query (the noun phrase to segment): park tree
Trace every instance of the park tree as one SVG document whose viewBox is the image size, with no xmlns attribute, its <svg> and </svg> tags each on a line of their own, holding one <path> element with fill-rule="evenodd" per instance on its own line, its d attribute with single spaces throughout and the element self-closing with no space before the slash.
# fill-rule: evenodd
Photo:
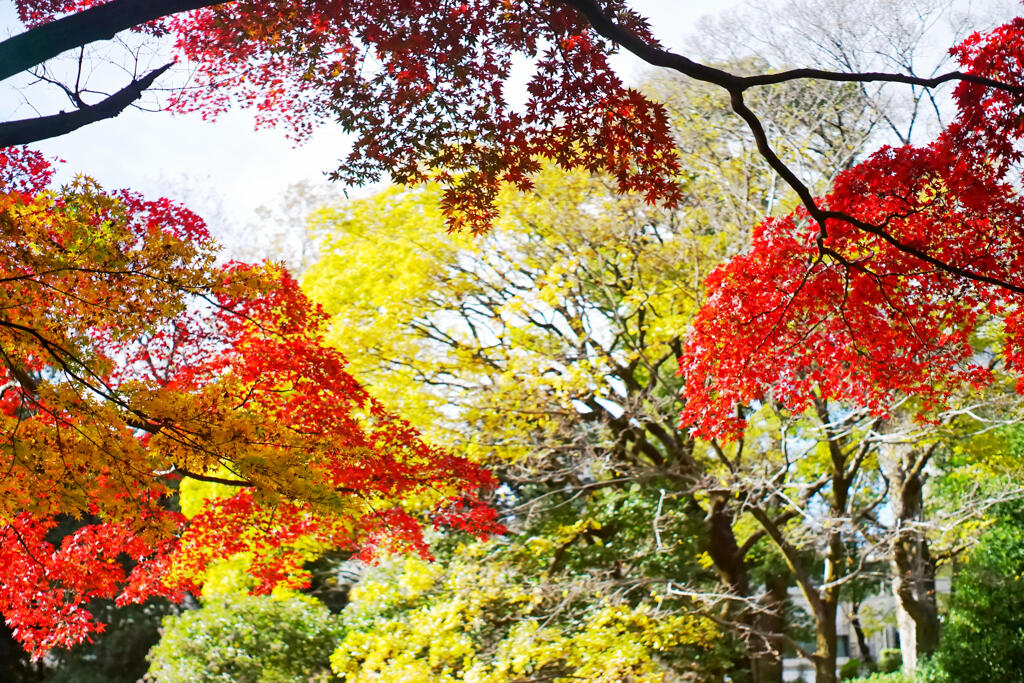
<svg viewBox="0 0 1024 683">
<path fill-rule="evenodd" d="M 1024 669 L 1019 642 L 1022 634 L 1020 622 L 1022 556 L 1020 550 L 1023 531 L 1020 498 L 1006 497 L 1007 481 L 1020 481 L 1019 456 L 1021 433 L 1018 425 L 995 431 L 975 453 L 963 452 L 956 455 L 957 467 L 943 488 L 944 495 L 959 496 L 965 491 L 978 486 L 988 489 L 990 505 L 985 516 L 976 521 L 967 534 L 973 537 L 969 544 L 956 537 L 950 547 L 964 551 L 954 556 L 949 610 L 945 618 L 943 638 L 933 660 L 938 680 L 974 682 L 992 676 L 1009 680 L 1020 677 Z M 977 458 L 977 451 L 984 452 L 985 458 Z"/>
<path fill-rule="evenodd" d="M 472 511 L 463 495 L 490 480 L 480 468 L 425 443 L 414 429 L 376 401 L 346 372 L 344 358 L 322 341 L 325 316 L 307 301 L 289 274 L 274 266 L 214 265 L 214 245 L 198 216 L 165 200 L 148 201 L 129 192 L 106 193 L 86 178 L 59 189 L 50 187 L 51 166 L 38 153 L 11 149 L 1 156 L 6 192 L 0 201 L 3 248 L 4 311 L 0 321 L 0 356 L 4 381 L 0 417 L 4 464 L 0 552 L 6 569 L 0 580 L 0 608 L 15 637 L 37 657 L 52 647 L 74 644 L 100 628 L 86 607 L 91 600 L 106 599 L 126 604 L 160 596 L 177 600 L 197 587 L 209 563 L 225 554 L 262 549 L 253 570 L 266 590 L 283 581 L 303 581 L 295 571 L 306 559 L 293 544 L 299 539 L 324 546 L 422 545 L 413 513 L 458 515 L 450 503 Z M 181 478 L 224 484 L 233 492 L 189 516 L 177 510 Z"/>
<path fill-rule="evenodd" d="M 650 87 L 663 97 L 689 177 L 681 184 L 686 204 L 668 212 L 646 207 L 639 197 L 615 198 L 612 183 L 549 169 L 539 175 L 531 195 L 502 194 L 494 230 L 483 237 L 446 236 L 436 229 L 443 220 L 438 194 L 394 188 L 373 198 L 326 208 L 312 218 L 312 229 L 325 235 L 321 260 L 308 271 L 303 286 L 332 316 L 331 340 L 343 349 L 370 349 L 354 360 L 353 372 L 379 395 L 453 448 L 488 463 L 505 484 L 511 540 L 480 553 L 482 560 L 527 575 L 543 571 L 537 590 L 578 586 L 579 595 L 628 596 L 632 604 L 655 603 L 667 614 L 699 611 L 754 653 L 756 675 L 767 681 L 783 647 L 798 645 L 785 614 L 790 576 L 743 505 L 734 504 L 726 477 L 712 486 L 721 469 L 710 447 L 696 443 L 678 421 L 680 383 L 673 360 L 681 353 L 687 326 L 703 300 L 702 281 L 711 266 L 742 248 L 752 217 L 791 206 L 794 198 L 777 185 L 777 177 L 753 156 L 732 156 L 746 129 L 724 114 L 714 89 L 677 80 L 656 80 Z M 845 120 L 851 126 L 835 149 L 845 155 L 871 125 L 872 104 L 848 85 L 811 93 L 789 84 L 765 93 L 774 109 L 771 125 L 795 145 L 825 148 Z M 750 675 L 751 664 L 735 654 L 729 668 L 702 658 L 702 677 Z M 374 626 L 380 639 L 409 614 L 404 611 Z M 683 673 L 690 660 L 661 654 L 658 661 Z M 389 263 L 403 264 L 393 277 L 373 277 Z M 801 563 L 817 564 L 812 543 L 802 549 Z M 822 156 L 816 175 L 820 181 L 830 169 L 832 158 Z M 747 476 L 747 500 L 756 499 L 755 476 Z M 818 114 L 804 116 L 808 100 L 816 101 Z M 573 610 L 595 609 L 579 598 Z M 372 316 L 376 326 L 358 324 Z M 794 522 L 792 511 L 779 524 Z M 769 462 L 763 454 L 751 466 Z"/>
<path fill-rule="evenodd" d="M 314 220 L 326 237 L 321 260 L 305 275 L 304 288 L 332 314 L 331 340 L 341 348 L 368 348 L 352 368 L 359 378 L 437 440 L 499 471 L 517 510 L 505 521 L 515 530 L 515 539 L 492 548 L 440 554 L 443 564 L 486 563 L 494 567 L 453 570 L 450 578 L 496 611 L 570 626 L 599 612 L 601 596 L 630 609 L 658 604 L 647 585 L 651 573 L 697 571 L 698 532 L 679 496 L 660 503 L 665 552 L 653 553 L 649 523 L 659 505 L 658 482 L 686 456 L 687 440 L 677 435 L 672 341 L 681 323 L 679 307 L 693 307 L 685 289 L 695 283 L 691 273 L 675 272 L 673 263 L 701 265 L 693 251 L 724 249 L 723 241 L 709 236 L 704 244 L 678 224 L 644 235 L 649 216 L 640 202 L 614 198 L 607 187 L 580 174 L 565 177 L 552 169 L 538 178 L 536 192 L 525 198 L 505 193 L 497 229 L 482 239 L 443 235 L 438 193 L 392 189 L 374 198 L 323 210 Z M 383 638 L 409 614 L 468 597 L 446 595 L 446 580 L 388 620 L 379 620 L 364 638 Z M 490 585 L 492 573 L 511 582 L 500 591 L 528 590 L 551 599 L 508 606 Z M 482 634 L 468 632 L 477 659 L 498 642 L 483 637 L 492 628 L 502 635 L 512 621 L 497 618 Z M 614 392 L 615 378 L 634 375 L 644 383 L 628 389 L 628 402 Z M 403 264 L 393 278 L 370 277 L 386 262 Z M 632 431 L 628 424 L 632 415 L 643 417 L 649 426 Z M 373 327 L 354 323 L 370 315 L 377 321 Z M 558 596 L 563 589 L 574 596 L 568 605 Z M 594 330 L 610 322 L 607 339 Z M 666 604 L 656 613 L 677 616 Z M 685 671 L 691 660 L 683 656 L 678 663 Z M 629 372 L 626 357 L 637 359 Z"/>
</svg>

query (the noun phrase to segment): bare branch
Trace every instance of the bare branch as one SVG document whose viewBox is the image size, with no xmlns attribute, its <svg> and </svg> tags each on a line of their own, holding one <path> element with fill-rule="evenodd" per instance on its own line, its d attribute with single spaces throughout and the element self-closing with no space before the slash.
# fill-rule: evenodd
<svg viewBox="0 0 1024 683">
<path fill-rule="evenodd" d="M 0 148 L 26 144 L 66 134 L 84 126 L 106 119 L 115 117 L 141 97 L 143 92 L 161 75 L 174 64 L 169 62 L 140 79 L 134 80 L 126 87 L 97 104 L 84 106 L 75 111 L 48 116 L 0 123 Z"/>
</svg>

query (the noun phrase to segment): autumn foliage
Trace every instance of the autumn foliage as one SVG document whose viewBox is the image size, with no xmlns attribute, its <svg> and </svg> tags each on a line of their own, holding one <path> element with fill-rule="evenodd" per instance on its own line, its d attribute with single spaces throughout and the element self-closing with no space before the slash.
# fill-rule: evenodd
<svg viewBox="0 0 1024 683">
<path fill-rule="evenodd" d="M 426 520 L 484 534 L 500 527 L 474 494 L 492 481 L 483 469 L 426 443 L 414 429 L 382 406 L 347 372 L 344 358 L 324 342 L 325 317 L 277 266 L 216 265 L 215 247 L 199 217 L 175 203 L 104 191 L 87 179 L 54 189 L 48 160 L 17 147 L 0 152 L 0 374 L 0 562 L 0 612 L 35 656 L 99 630 L 86 607 L 94 597 L 129 602 L 195 591 L 211 561 L 247 552 L 263 589 L 302 582 L 301 565 L 317 548 L 392 545 L 426 552 L 419 529 Z M 964 80 L 955 90 L 959 118 L 929 146 L 885 148 L 840 175 L 820 202 L 759 225 L 749 250 L 713 272 L 683 360 L 685 420 L 700 436 L 735 436 L 744 424 L 738 407 L 767 398 L 797 412 L 819 397 L 884 410 L 896 396 L 913 395 L 937 405 L 955 388 L 991 381 L 976 351 L 994 343 L 1008 368 L 1024 371 L 1024 248 L 1018 164 L 1024 127 L 1019 84 L 1024 66 L 1024 19 L 954 48 L 966 72 L 1012 85 L 1003 89 Z M 679 165 L 664 108 L 623 85 L 607 61 L 614 49 L 568 2 L 533 3 L 528 0 L 234 0 L 136 27 L 173 37 L 179 53 L 195 65 L 195 86 L 172 102 L 174 110 L 215 116 L 238 103 L 255 108 L 262 123 L 287 125 L 301 139 L 319 119 L 335 120 L 356 137 L 352 152 L 335 175 L 345 181 L 439 182 L 448 228 L 481 232 L 491 225 L 502 184 L 528 189 L 541 164 L 611 174 L 620 190 L 671 203 L 680 200 Z M 189 519 L 175 508 L 182 477 L 233 487 Z M 31 26 L 101 3 L 90 0 L 17 0 L 20 17 Z M 656 45 L 645 23 L 620 0 L 608 0 L 599 9 L 647 47 Z M 525 103 L 513 102 L 505 87 L 521 63 L 530 69 Z"/>
<path fill-rule="evenodd" d="M 325 316 L 306 300 L 289 274 L 273 266 L 214 265 L 214 246 L 198 216 L 166 200 L 148 201 L 130 193 L 106 194 L 87 179 L 57 191 L 49 187 L 50 164 L 34 151 L 8 150 L 0 158 L 6 183 L 0 206 L 3 245 L 0 269 L 4 282 L 0 337 L 3 379 L 0 448 L 0 562 L 0 610 L 20 641 L 35 654 L 76 642 L 103 626 L 93 621 L 86 607 L 91 598 L 115 598 L 123 603 L 197 590 L 209 562 L 240 552 L 255 552 L 252 569 L 265 591 L 282 581 L 302 584 L 301 565 L 316 548 L 347 547 L 366 551 L 385 543 L 425 552 L 420 529 L 425 517 L 467 526 L 480 534 L 495 529 L 493 518 L 471 495 L 491 479 L 482 469 L 423 442 L 414 429 L 380 405 L 346 372 L 344 358 L 320 338 Z M 232 496 L 213 500 L 190 520 L 175 510 L 176 489 L 182 476 L 235 486 Z"/>
<path fill-rule="evenodd" d="M 180 16 L 166 22 L 182 53 L 197 64 L 199 85 L 211 85 L 176 101 L 175 109 L 214 115 L 240 103 L 254 107 L 263 123 L 284 123 L 302 138 L 318 120 L 335 120 L 357 136 L 352 151 L 334 175 L 352 184 L 378 180 L 383 173 L 402 183 L 438 182 L 445 188 L 443 203 L 450 229 L 484 230 L 495 217 L 494 202 L 502 182 L 529 189 L 531 176 L 546 158 L 567 169 L 577 168 L 612 173 L 622 191 L 639 191 L 651 199 L 678 199 L 676 157 L 663 108 L 623 84 L 607 62 L 612 46 L 594 34 L 573 8 L 555 3 L 541 10 L 525 0 L 490 0 L 456 3 L 439 0 L 361 0 L 354 2 L 326 2 L 242 0 Z M 518 59 L 531 65 L 526 104 L 511 102 L 505 86 Z M 624 20 L 647 36 L 647 30 L 640 18 L 616 2 Z"/>
<path fill-rule="evenodd" d="M 1024 291 L 1024 201 L 1017 183 L 1022 128 L 1021 96 L 963 81 L 954 92 L 960 115 L 935 141 L 926 146 L 884 147 L 836 178 L 830 192 L 819 201 L 828 218 L 824 233 L 803 207 L 782 218 L 768 218 L 755 229 L 749 251 L 718 268 L 707 280 L 708 302 L 698 315 L 681 368 L 686 377 L 684 421 L 703 436 L 733 436 L 744 425 L 737 408 L 768 397 L 781 407 L 800 412 L 817 397 L 869 407 L 882 414 L 899 396 L 920 395 L 925 406 L 942 404 L 946 395 L 964 385 L 980 387 L 992 380 L 987 362 L 976 354 L 1000 337 L 1001 357 L 1007 368 L 1019 374 L 1024 370 L 1024 322 L 1020 296 Z M 974 35 L 952 51 L 966 72 L 1018 84 L 1024 67 L 1024 20 L 1018 19 L 985 36 Z"/>
</svg>

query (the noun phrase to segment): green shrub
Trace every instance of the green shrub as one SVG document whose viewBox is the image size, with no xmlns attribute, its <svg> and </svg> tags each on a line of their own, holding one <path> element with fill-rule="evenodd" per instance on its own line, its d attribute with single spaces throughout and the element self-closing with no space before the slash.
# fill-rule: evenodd
<svg viewBox="0 0 1024 683">
<path fill-rule="evenodd" d="M 912 674 L 908 675 L 898 671 L 886 673 L 874 673 L 861 678 L 850 679 L 849 683 L 919 683 L 919 679 Z"/>
<path fill-rule="evenodd" d="M 324 605 L 310 598 L 294 597 L 283 599 L 242 594 L 206 604 L 200 609 L 164 618 L 162 639 L 149 653 L 151 666 L 146 678 L 155 683 L 223 682 L 228 683 L 287 683 L 328 680 L 330 676 L 329 658 L 342 634 L 337 622 Z"/>
<path fill-rule="evenodd" d="M 862 663 L 859 659 L 853 658 L 839 666 L 839 674 L 840 680 L 846 680 L 856 678 L 862 670 Z"/>
<path fill-rule="evenodd" d="M 982 537 L 963 568 L 955 578 L 951 603 L 939 649 L 934 658 L 935 664 L 955 683 L 988 683 L 994 681 L 1024 681 L 1024 505 L 1016 502 L 997 508 L 993 525 Z"/>
<path fill-rule="evenodd" d="M 929 660 L 919 660 L 917 669 L 912 672 L 895 671 L 886 673 L 874 673 L 860 678 L 850 679 L 848 683 L 960 683 L 950 679 Z M 899 653 L 898 649 L 893 651 Z"/>
<path fill-rule="evenodd" d="M 878 669 L 880 673 L 890 673 L 895 672 L 901 668 L 902 664 L 902 655 L 900 649 L 885 649 L 880 652 L 878 663 Z"/>
</svg>

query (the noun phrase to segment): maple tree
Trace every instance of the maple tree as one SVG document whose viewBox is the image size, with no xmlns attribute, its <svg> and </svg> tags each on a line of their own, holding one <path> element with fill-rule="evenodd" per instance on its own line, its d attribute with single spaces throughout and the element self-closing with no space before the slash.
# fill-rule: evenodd
<svg viewBox="0 0 1024 683">
<path fill-rule="evenodd" d="M 15 148 L 0 155 L 5 191 L 0 197 L 3 249 L 4 311 L 0 319 L 0 368 L 4 377 L 0 423 L 4 477 L 0 483 L 0 553 L 6 569 L 0 580 L 0 608 L 15 637 L 37 656 L 52 647 L 69 645 L 103 627 L 92 619 L 86 603 L 101 597 L 123 604 L 196 590 L 210 562 L 233 553 L 260 551 L 249 569 L 261 579 L 258 590 L 304 581 L 300 569 L 311 548 L 396 546 L 424 549 L 415 512 L 436 511 L 437 519 L 463 526 L 488 519 L 471 501 L 472 491 L 491 478 L 480 468 L 425 443 L 413 428 L 377 403 L 346 371 L 344 358 L 322 341 L 324 315 L 307 301 L 290 275 L 274 266 L 214 265 L 214 245 L 198 216 L 166 200 L 147 201 L 129 192 L 106 194 L 86 178 L 58 190 L 48 187 L 52 169 L 40 154 Z M 173 505 L 181 477 L 234 487 L 230 496 L 213 499 L 188 517 Z M 71 532 L 56 540 L 51 532 L 66 518 L 78 520 Z"/>
<path fill-rule="evenodd" d="M 633 89 L 626 88 L 609 66 L 608 56 L 617 49 L 627 49 L 645 61 L 718 86 L 729 93 L 733 110 L 748 124 L 765 159 L 794 188 L 820 224 L 824 219 L 809 190 L 771 147 L 760 119 L 743 101 L 750 89 L 801 79 L 852 82 L 893 82 L 929 88 L 951 81 L 963 81 L 1010 95 L 1019 91 L 1010 74 L 953 72 L 928 78 L 905 74 L 833 72 L 806 68 L 766 74 L 737 75 L 661 48 L 644 20 L 623 1 L 567 0 L 535 4 L 521 0 L 478 0 L 456 4 L 436 0 L 329 3 L 212 2 L 208 0 L 115 0 L 98 3 L 88 0 L 18 0 L 19 16 L 34 28 L 0 43 L 0 77 L 7 78 L 65 52 L 131 29 L 173 35 L 178 52 L 192 60 L 198 72 L 188 92 L 172 101 L 171 108 L 215 114 L 238 102 L 256 108 L 261 121 L 288 124 L 300 138 L 320 119 L 334 120 L 358 136 L 352 152 L 335 173 L 336 178 L 364 183 L 386 172 L 399 182 L 439 181 L 444 187 L 448 226 L 483 230 L 494 216 L 493 201 L 502 182 L 526 189 L 542 158 L 564 167 L 610 172 L 621 190 L 638 190 L 650 200 L 679 200 L 673 177 L 679 170 L 663 109 Z M 87 106 L 76 89 L 67 87 L 77 111 L 0 124 L 0 144 L 25 143 L 55 135 L 119 113 L 166 71 L 168 64 L 144 74 L 101 102 Z M 522 109 L 510 103 L 504 91 L 516 57 L 523 57 L 535 70 L 526 87 L 530 96 Z"/>
<path fill-rule="evenodd" d="M 1019 122 L 1009 111 L 1015 97 L 968 82 L 956 87 L 957 117 L 931 144 L 884 148 L 838 176 L 823 198 L 809 200 L 787 216 L 766 219 L 754 231 L 750 250 L 717 269 L 707 280 L 709 301 L 697 316 L 680 366 L 685 376 L 683 422 L 704 438 L 737 439 L 749 427 L 749 419 L 766 405 L 793 415 L 813 413 L 829 403 L 867 411 L 885 425 L 906 410 L 922 424 L 941 425 L 966 391 L 975 400 L 1004 373 L 1020 378 L 1020 286 L 1017 242 L 1021 207 L 1017 178 Z M 889 436 L 903 446 L 882 448 L 899 531 L 891 540 L 895 592 L 914 625 L 903 661 L 913 668 L 917 655 L 934 652 L 939 642 L 939 614 L 934 591 L 935 565 L 924 520 L 926 471 L 938 445 L 931 440 L 905 441 Z M 953 52 L 969 72 L 1012 81 L 1019 75 L 1021 20 L 1016 20 L 985 35 L 974 34 Z M 833 454 L 837 474 L 830 494 L 837 505 L 860 450 L 842 445 Z M 847 418 L 841 414 L 824 425 L 845 429 Z"/>
<path fill-rule="evenodd" d="M 797 412 L 808 406 L 818 385 L 824 387 L 821 396 L 878 409 L 899 392 L 941 402 L 944 392 L 965 382 L 977 386 L 990 382 L 992 373 L 974 358 L 979 335 L 993 324 L 1003 329 L 997 340 L 988 340 L 989 348 L 1002 347 L 1002 362 L 1008 370 L 1020 372 L 1019 251 L 1014 245 L 1020 230 L 1021 197 L 1015 185 L 1015 165 L 1022 155 L 1015 145 L 1022 133 L 1012 93 L 965 81 L 955 89 L 958 118 L 927 146 L 884 147 L 858 165 L 838 175 L 829 193 L 781 218 L 768 218 L 755 229 L 750 250 L 717 270 L 706 282 L 711 299 L 698 318 L 683 367 L 688 402 L 684 418 L 705 435 L 725 435 L 741 426 L 734 406 L 762 397 L 770 387 L 772 399 Z M 1013 81 L 1020 67 L 1024 20 L 1017 19 L 984 36 L 976 34 L 953 51 L 972 74 Z"/>
</svg>

